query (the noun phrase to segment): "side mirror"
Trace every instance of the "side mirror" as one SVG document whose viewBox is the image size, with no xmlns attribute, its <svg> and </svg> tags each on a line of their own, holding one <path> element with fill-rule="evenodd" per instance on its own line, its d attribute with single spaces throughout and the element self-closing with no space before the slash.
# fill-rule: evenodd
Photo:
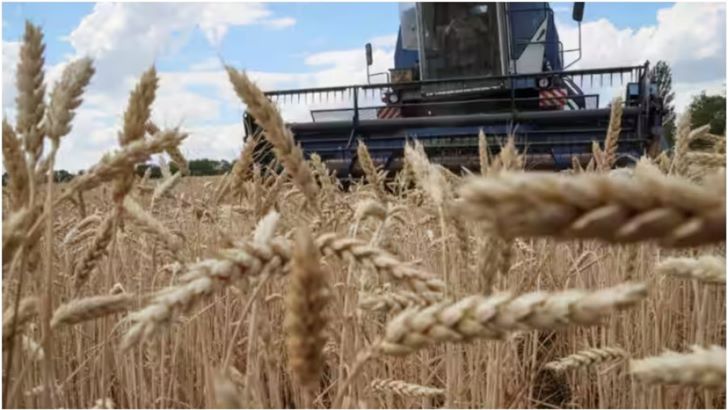
<svg viewBox="0 0 728 410">
<path fill-rule="evenodd" d="M 574 21 L 581 22 L 583 18 L 584 8 L 585 3 L 583 2 L 575 2 L 573 8 L 573 10 L 572 17 Z"/>
<path fill-rule="evenodd" d="M 367 66 L 371 66 L 373 63 L 372 48 L 371 43 L 366 43 L 365 47 L 366 55 L 366 62 Z"/>
</svg>

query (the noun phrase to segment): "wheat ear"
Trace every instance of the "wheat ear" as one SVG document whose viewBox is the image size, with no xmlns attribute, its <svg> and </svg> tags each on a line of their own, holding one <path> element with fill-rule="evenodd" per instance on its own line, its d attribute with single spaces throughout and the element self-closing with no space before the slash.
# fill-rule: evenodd
<svg viewBox="0 0 728 410">
<path fill-rule="evenodd" d="M 318 186 L 314 180 L 313 175 L 304 158 L 301 148 L 295 144 L 293 134 L 286 126 L 278 110 L 256 85 L 251 81 L 245 73 L 241 73 L 228 65 L 226 69 L 230 80 L 238 96 L 247 106 L 248 111 L 252 114 L 256 121 L 264 130 L 264 136 L 273 147 L 276 156 L 286 169 L 291 177 L 304 194 L 309 203 L 317 207 L 317 200 Z"/>
<path fill-rule="evenodd" d="M 618 142 L 621 130 L 621 122 L 623 110 L 622 97 L 618 97 L 613 99 L 611 104 L 610 117 L 607 133 L 604 143 L 604 150 L 603 155 L 602 170 L 606 170 L 611 169 L 616 161 L 617 157 Z"/>
<path fill-rule="evenodd" d="M 2 255 L 2 264 L 4 265 L 10 262 L 18 249 L 29 239 L 27 236 L 27 230 L 32 220 L 32 213 L 25 208 L 22 208 L 12 213 L 3 221 L 2 228 L 3 232 Z"/>
<path fill-rule="evenodd" d="M 107 214 L 103 221 L 99 226 L 94 237 L 93 241 L 90 246 L 84 254 L 80 261 L 75 267 L 74 271 L 75 283 L 77 289 L 81 287 L 87 280 L 89 276 L 100 260 L 107 253 L 107 248 L 111 241 L 115 226 L 117 213 L 112 211 Z"/>
<path fill-rule="evenodd" d="M 158 83 L 158 79 L 156 74 L 156 70 L 153 66 L 143 73 L 138 83 L 134 89 L 130 94 L 124 117 L 123 129 L 118 135 L 119 144 L 123 147 L 137 141 L 144 140 L 144 136 L 147 123 L 151 115 L 151 105 L 154 100 Z M 134 164 L 129 164 L 126 168 L 119 173 L 114 181 L 113 196 L 114 201 L 120 205 L 133 186 L 134 178 Z"/>
<path fill-rule="evenodd" d="M 397 313 L 414 306 L 421 307 L 430 305 L 432 300 L 437 300 L 442 298 L 442 294 L 438 293 L 430 292 L 424 295 L 410 291 L 395 289 L 381 288 L 371 292 L 359 292 L 358 303 L 359 308 L 364 310 L 379 311 L 387 313 Z"/>
<path fill-rule="evenodd" d="M 376 271 L 385 275 L 391 280 L 405 284 L 413 291 L 425 295 L 435 294 L 444 292 L 445 285 L 441 280 L 432 274 L 418 270 L 400 261 L 386 251 L 371 246 L 360 240 L 352 238 L 339 238 L 335 233 L 322 234 L 316 239 L 316 243 L 321 252 L 327 255 L 333 254 L 340 258 L 350 260 L 373 267 Z"/>
<path fill-rule="evenodd" d="M 705 348 L 698 346 L 691 346 L 691 353 L 680 353 L 668 351 L 659 356 L 630 361 L 630 372 L 635 378 L 651 384 L 672 384 L 699 387 L 714 388 L 725 387 L 726 378 L 726 353 L 725 348 L 718 346 L 712 346 Z"/>
<path fill-rule="evenodd" d="M 113 180 L 123 175 L 137 163 L 147 161 L 151 155 L 164 151 L 170 147 L 178 145 L 188 134 L 180 134 L 174 130 L 162 132 L 149 139 L 135 140 L 116 152 L 105 154 L 99 162 L 81 175 L 73 179 L 68 188 L 61 197 L 59 201 L 69 198 L 77 192 L 92 189 L 102 184 Z"/>
<path fill-rule="evenodd" d="M 243 190 L 244 184 L 251 176 L 252 166 L 255 161 L 254 151 L 260 139 L 260 133 L 256 133 L 248 137 L 241 151 L 238 159 L 233 166 L 231 171 L 232 177 L 232 182 L 231 180 L 233 194 L 237 196 L 241 194 Z"/>
<path fill-rule="evenodd" d="M 178 254 L 182 247 L 181 241 L 179 237 L 173 234 L 158 220 L 143 210 L 139 204 L 130 197 L 125 197 L 123 204 L 125 212 L 138 223 L 152 232 L 163 241 L 167 249 L 171 250 L 178 258 Z"/>
<path fill-rule="evenodd" d="M 320 254 L 307 230 L 303 229 L 298 232 L 294 248 L 290 275 L 286 296 L 286 308 L 284 325 L 289 359 L 289 364 L 293 374 L 299 384 L 311 388 L 318 385 L 323 369 L 324 360 L 323 355 L 323 348 L 326 343 L 326 328 L 329 320 L 326 308 L 331 296 L 327 281 L 327 275 L 320 265 Z"/>
<path fill-rule="evenodd" d="M 16 98 L 17 114 L 17 122 L 16 127 L 17 131 L 22 137 L 24 141 L 25 152 L 29 154 L 33 166 L 40 158 L 42 153 L 44 130 L 41 122 L 44 116 L 46 107 L 44 100 L 45 94 L 44 75 L 44 53 L 43 34 L 40 28 L 26 21 L 22 45 L 20 51 L 20 60 L 17 67 L 16 76 L 16 81 L 18 93 Z"/>
<path fill-rule="evenodd" d="M 489 168 L 490 160 L 490 155 L 487 143 L 487 139 L 484 131 L 480 128 L 478 137 L 479 159 L 480 170 L 482 175 L 486 175 Z"/>
<path fill-rule="evenodd" d="M 512 173 L 493 178 L 473 178 L 459 190 L 463 199 L 462 209 L 466 217 L 489 223 L 490 227 L 505 237 L 528 236 L 553 236 L 559 238 L 596 238 L 613 242 L 634 242 L 644 240 L 658 240 L 664 246 L 692 246 L 725 241 L 725 198 L 722 194 L 724 183 L 724 173 L 705 186 L 697 186 L 683 179 L 650 172 L 640 173 L 639 178 L 616 178 L 602 174 L 582 174 L 567 176 L 545 173 Z"/>
<path fill-rule="evenodd" d="M 135 345 L 166 327 L 174 317 L 198 304 L 203 298 L 244 278 L 259 275 L 264 271 L 279 272 L 282 266 L 290 260 L 290 247 L 287 243 L 274 240 L 267 244 L 244 243 L 235 248 L 220 251 L 218 258 L 204 260 L 188 266 L 178 279 L 180 283 L 163 289 L 153 296 L 147 306 L 140 310 L 130 313 L 124 321 L 132 323 L 122 340 L 121 346 L 124 351 Z"/>
<path fill-rule="evenodd" d="M 160 200 L 163 197 L 169 194 L 170 191 L 181 181 L 183 174 L 181 170 L 163 181 L 155 187 L 152 196 L 152 206 Z"/>
<path fill-rule="evenodd" d="M 606 347 L 602 348 L 597 348 L 585 349 L 557 360 L 548 363 L 543 367 L 559 372 L 561 372 L 577 368 L 585 368 L 594 366 L 606 362 L 621 360 L 629 356 L 626 351 L 618 347 Z"/>
<path fill-rule="evenodd" d="M 551 329 L 563 327 L 570 324 L 587 326 L 596 324 L 602 319 L 615 311 L 631 307 L 646 297 L 647 293 L 645 284 L 626 283 L 613 287 L 594 291 L 572 290 L 551 293 L 543 292 L 534 292 L 515 297 L 507 293 L 495 294 L 489 297 L 478 295 L 470 296 L 455 302 L 443 302 L 421 309 L 410 309 L 393 318 L 387 325 L 384 337 L 378 348 L 382 353 L 393 355 L 409 354 L 429 345 L 445 342 L 465 342 L 474 338 L 503 339 L 507 333 L 520 330 Z"/>
<path fill-rule="evenodd" d="M 669 258 L 659 263 L 656 268 L 658 274 L 673 276 L 688 279 L 694 279 L 703 282 L 722 284 L 726 284 L 726 263 L 724 258 L 716 256 L 705 255 L 696 259 L 684 257 Z"/>
<path fill-rule="evenodd" d="M 8 346 L 8 342 L 12 339 L 15 334 L 19 333 L 22 329 L 23 325 L 37 315 L 40 303 L 39 299 L 35 297 L 27 297 L 20 300 L 18 307 L 17 312 L 11 308 L 6 309 L 3 313 L 3 347 Z"/>
<path fill-rule="evenodd" d="M 9 179 L 8 185 L 11 207 L 12 210 L 16 210 L 28 202 L 28 170 L 26 161 L 21 146 L 21 142 L 17 137 L 13 128 L 8 122 L 6 118 L 3 118 L 2 131 L 2 143 L 3 163 Z"/>
<path fill-rule="evenodd" d="M 383 184 L 379 177 L 377 170 L 366 145 L 363 141 L 359 140 L 357 148 L 357 157 L 360 165 L 368 181 L 373 187 L 378 199 L 381 201 L 386 201 L 386 194 L 384 190 Z"/>
<path fill-rule="evenodd" d="M 82 58 L 69 64 L 64 70 L 60 81 L 55 85 L 51 95 L 50 104 L 48 108 L 46 125 L 47 135 L 56 146 L 60 138 L 68 134 L 71 129 L 71 122 L 75 115 L 74 110 L 80 105 L 82 101 L 81 97 L 84 91 L 95 71 L 90 58 Z"/>
<path fill-rule="evenodd" d="M 444 389 L 436 388 L 409 383 L 400 380 L 386 379 L 374 379 L 370 385 L 371 389 L 375 391 L 393 393 L 400 396 L 413 397 L 430 397 L 441 396 L 446 393 Z"/>
<path fill-rule="evenodd" d="M 62 325 L 72 325 L 108 316 L 112 314 L 125 312 L 129 310 L 138 296 L 122 293 L 116 294 L 95 296 L 79 299 L 75 299 L 58 307 L 54 313 L 51 322 L 51 327 L 56 327 Z"/>
</svg>

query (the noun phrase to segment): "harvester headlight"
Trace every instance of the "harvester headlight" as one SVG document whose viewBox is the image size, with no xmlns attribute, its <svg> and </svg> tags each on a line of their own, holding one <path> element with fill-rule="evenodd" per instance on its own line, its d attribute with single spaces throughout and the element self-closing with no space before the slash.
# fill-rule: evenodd
<svg viewBox="0 0 728 410">
<path fill-rule="evenodd" d="M 395 104 L 399 102 L 399 97 L 397 93 L 395 92 L 388 94 L 387 99 L 391 104 Z"/>
<path fill-rule="evenodd" d="M 547 77 L 543 77 L 539 79 L 538 80 L 538 84 L 539 88 L 548 88 L 550 85 L 550 79 Z"/>
</svg>

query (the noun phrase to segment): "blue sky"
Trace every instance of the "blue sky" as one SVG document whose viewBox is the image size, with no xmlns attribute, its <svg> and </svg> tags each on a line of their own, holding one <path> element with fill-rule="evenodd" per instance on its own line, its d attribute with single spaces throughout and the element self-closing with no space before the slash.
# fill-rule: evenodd
<svg viewBox="0 0 728 410">
<path fill-rule="evenodd" d="M 383 70 L 392 66 L 393 46 L 398 27 L 398 3 L 380 3 L 160 4 L 140 3 L 103 4 L 85 3 L 3 3 L 3 112 L 10 117 L 14 115 L 13 72 L 25 18 L 41 25 L 46 37 L 47 84 L 52 84 L 69 60 L 88 54 L 95 59 L 97 71 L 78 114 L 74 130 L 62 145 L 60 166 L 75 170 L 93 164 L 103 152 L 114 148 L 127 93 L 140 73 L 152 63 L 156 64 L 161 80 L 153 115 L 156 121 L 166 126 L 181 125 L 192 133 L 182 150 L 192 157 L 233 158 L 241 146 L 242 127 L 239 120 L 244 108 L 229 88 L 220 64 L 220 59 L 249 71 L 265 89 L 318 86 L 364 82 L 363 44 L 371 41 L 375 49 L 375 70 Z M 673 65 L 678 110 L 686 105 L 692 95 L 706 88 L 710 93 L 725 87 L 725 6 L 720 4 L 632 3 L 587 3 L 583 23 L 584 57 L 578 66 L 584 68 L 636 64 L 664 59 Z M 567 47 L 576 45 L 576 26 L 572 20 L 570 3 L 552 3 L 561 37 Z M 288 119 L 307 118 L 309 106 L 280 107 Z M 604 102 L 623 89 L 598 89 Z M 75 155 L 64 161 L 64 150 Z"/>
</svg>

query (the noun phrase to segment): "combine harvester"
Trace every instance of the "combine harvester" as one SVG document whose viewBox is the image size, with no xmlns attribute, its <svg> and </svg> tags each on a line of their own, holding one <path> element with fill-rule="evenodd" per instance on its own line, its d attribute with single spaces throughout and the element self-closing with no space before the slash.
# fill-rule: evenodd
<svg viewBox="0 0 728 410">
<path fill-rule="evenodd" d="M 368 74 L 372 61 L 372 46 L 366 45 L 368 84 L 306 89 L 270 91 L 265 94 L 278 104 L 314 103 L 335 100 L 339 108 L 311 110 L 311 122 L 289 123 L 290 127 L 307 157 L 316 152 L 341 179 L 347 180 L 361 175 L 356 153 L 357 139 L 365 142 L 375 162 L 392 174 L 402 167 L 403 149 L 407 141 L 420 140 L 432 161 L 457 172 L 464 168 L 478 170 L 478 134 L 481 129 L 485 132 L 491 153 L 497 153 L 509 134 L 513 134 L 519 150 L 526 153 L 526 168 L 559 170 L 570 167 L 574 156 L 584 165 L 590 160 L 592 141 L 603 142 L 608 127 L 610 108 L 599 108 L 599 94 L 584 94 L 582 88 L 588 86 L 606 87 L 627 82 L 618 152 L 618 166 L 624 166 L 644 154 L 655 155 L 662 141 L 662 103 L 651 80 L 650 65 L 578 70 L 568 69 L 581 58 L 581 23 L 585 3 L 573 3 L 573 19 L 579 23 L 579 47 L 565 51 L 555 26 L 553 11 L 547 3 L 405 3 L 400 5 L 400 26 L 392 69 L 388 72 Z M 244 120 L 247 137 L 258 129 L 254 119 L 246 112 Z M 371 83 L 373 76 L 384 76 L 387 82 Z M 565 55 L 573 56 L 567 65 Z"/>
</svg>

